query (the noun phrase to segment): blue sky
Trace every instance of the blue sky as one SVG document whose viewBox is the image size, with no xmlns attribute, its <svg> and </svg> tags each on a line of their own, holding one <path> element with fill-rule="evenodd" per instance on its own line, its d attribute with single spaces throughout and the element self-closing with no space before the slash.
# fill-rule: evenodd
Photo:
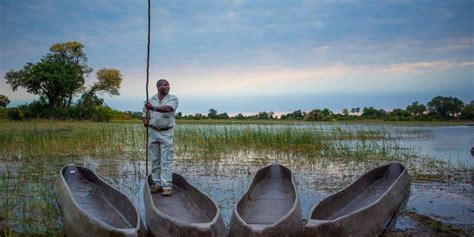
<svg viewBox="0 0 474 237">
<path fill-rule="evenodd" d="M 160 78 L 168 78 L 172 87 L 171 92 L 180 98 L 179 110 L 186 114 L 205 113 L 211 108 L 230 113 L 252 113 L 262 111 L 289 112 L 299 109 L 328 108 L 336 112 L 346 108 L 370 106 L 387 109 L 404 107 L 414 101 L 426 103 L 435 96 L 455 96 L 467 103 L 474 99 L 474 1 L 405 0 L 369 1 L 346 0 L 296 1 L 247 1 L 243 0 L 185 1 L 152 1 L 152 29 L 150 94 L 156 92 L 153 82 Z M 145 98 L 147 1 L 125 0 L 70 1 L 58 0 L 2 0 L 0 4 L 0 71 L 2 77 L 10 69 L 18 70 L 27 62 L 36 62 L 48 52 L 49 46 L 55 43 L 75 40 L 83 43 L 91 67 L 95 69 L 86 82 L 91 84 L 95 79 L 95 71 L 104 67 L 121 69 L 124 79 L 119 97 L 106 97 L 106 103 L 119 110 L 140 111 Z M 14 91 L 0 79 L 0 94 L 8 95 L 14 106 L 37 98 L 22 90 Z"/>
</svg>

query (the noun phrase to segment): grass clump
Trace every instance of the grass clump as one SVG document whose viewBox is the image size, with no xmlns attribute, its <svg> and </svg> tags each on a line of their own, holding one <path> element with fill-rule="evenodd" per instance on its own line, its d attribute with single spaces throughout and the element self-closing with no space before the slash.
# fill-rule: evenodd
<svg viewBox="0 0 474 237">
<path fill-rule="evenodd" d="M 414 211 L 409 211 L 404 214 L 414 219 L 432 231 L 438 234 L 445 234 L 453 236 L 456 236 L 465 235 L 465 234 L 464 230 L 455 227 L 449 224 L 443 223 L 432 218 L 424 215 L 422 215 Z"/>
</svg>

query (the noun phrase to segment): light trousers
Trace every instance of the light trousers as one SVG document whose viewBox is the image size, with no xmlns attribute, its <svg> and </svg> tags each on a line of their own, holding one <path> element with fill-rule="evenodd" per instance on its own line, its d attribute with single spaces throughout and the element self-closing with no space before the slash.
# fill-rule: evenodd
<svg viewBox="0 0 474 237">
<path fill-rule="evenodd" d="M 153 181 L 159 184 L 164 188 L 172 188 L 172 178 L 174 155 L 173 140 L 174 132 L 174 128 L 166 131 L 158 131 L 154 129 L 149 129 L 149 134 L 148 153 L 151 160 L 151 172 Z"/>
</svg>

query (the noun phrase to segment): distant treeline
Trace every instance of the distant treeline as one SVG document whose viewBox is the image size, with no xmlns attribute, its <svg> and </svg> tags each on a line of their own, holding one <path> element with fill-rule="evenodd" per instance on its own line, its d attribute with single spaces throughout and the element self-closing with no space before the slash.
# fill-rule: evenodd
<svg viewBox="0 0 474 237">
<path fill-rule="evenodd" d="M 229 116 L 227 112 L 219 113 L 214 109 L 210 109 L 207 115 L 198 113 L 193 115 L 183 115 L 181 111 L 176 114 L 176 119 L 193 120 L 200 120 L 209 119 L 224 120 L 228 119 L 241 120 L 288 120 L 321 121 L 362 120 L 368 119 L 373 120 L 396 121 L 437 121 L 460 120 L 474 120 L 474 100 L 465 105 L 461 100 L 454 97 L 447 97 L 437 96 L 425 105 L 415 101 L 404 109 L 398 108 L 391 111 L 370 107 L 343 109 L 341 113 L 335 113 L 327 108 L 321 109 L 314 109 L 308 112 L 299 110 L 290 113 L 284 114 L 278 117 L 272 111 L 268 112 L 259 112 L 253 115 L 244 115 L 240 113 L 234 116 Z M 15 108 L 5 108 L 7 103 L 2 103 L 0 97 L 0 118 L 14 120 L 51 119 L 82 120 L 103 121 L 118 120 L 141 119 L 143 115 L 142 112 L 135 112 L 129 111 L 123 112 L 115 110 L 105 105 L 101 99 L 92 105 L 86 106 L 80 103 L 73 103 L 69 108 L 65 109 L 48 107 L 48 105 L 39 101 L 35 101 L 29 104 L 21 105 Z"/>
<path fill-rule="evenodd" d="M 343 109 L 341 113 L 335 113 L 327 108 L 321 109 L 314 109 L 308 112 L 297 110 L 291 113 L 283 114 L 279 117 L 275 116 L 274 112 L 260 112 L 253 115 L 244 116 L 241 112 L 235 116 L 229 116 L 226 112 L 220 113 L 214 109 L 210 109 L 207 115 L 198 113 L 194 115 L 182 115 L 182 113 L 177 113 L 177 119 L 199 120 L 206 119 L 217 119 L 256 120 L 274 120 L 278 119 L 283 120 L 327 121 L 342 120 L 359 120 L 370 119 L 390 121 L 436 121 L 459 120 L 474 120 L 474 100 L 467 105 L 457 98 L 453 97 L 447 97 L 437 96 L 425 105 L 416 101 L 404 108 L 398 108 L 391 111 L 370 107 Z"/>
</svg>

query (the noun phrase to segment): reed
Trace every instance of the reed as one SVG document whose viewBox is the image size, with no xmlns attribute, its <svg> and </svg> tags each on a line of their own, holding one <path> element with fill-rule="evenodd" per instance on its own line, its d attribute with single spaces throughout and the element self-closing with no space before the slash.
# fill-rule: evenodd
<svg viewBox="0 0 474 237">
<path fill-rule="evenodd" d="M 291 125 L 229 125 L 225 126 L 213 125 L 183 125 L 176 128 L 175 135 L 176 148 L 178 152 L 196 154 L 202 157 L 217 157 L 232 150 L 250 149 L 257 150 L 261 149 L 282 152 L 295 152 L 301 154 L 340 156 L 344 155 L 347 159 L 353 156 L 360 157 L 360 153 L 387 154 L 387 146 L 378 144 L 377 140 L 391 139 L 392 135 L 384 131 L 369 129 L 344 129 L 332 126 L 317 129 L 310 127 L 303 127 Z M 52 122 L 45 121 L 30 123 L 3 123 L 0 129 L 0 156 L 2 160 L 21 160 L 36 159 L 40 157 L 52 158 L 74 156 L 92 156 L 101 157 L 144 152 L 144 128 L 139 124 L 126 123 Z"/>
</svg>

